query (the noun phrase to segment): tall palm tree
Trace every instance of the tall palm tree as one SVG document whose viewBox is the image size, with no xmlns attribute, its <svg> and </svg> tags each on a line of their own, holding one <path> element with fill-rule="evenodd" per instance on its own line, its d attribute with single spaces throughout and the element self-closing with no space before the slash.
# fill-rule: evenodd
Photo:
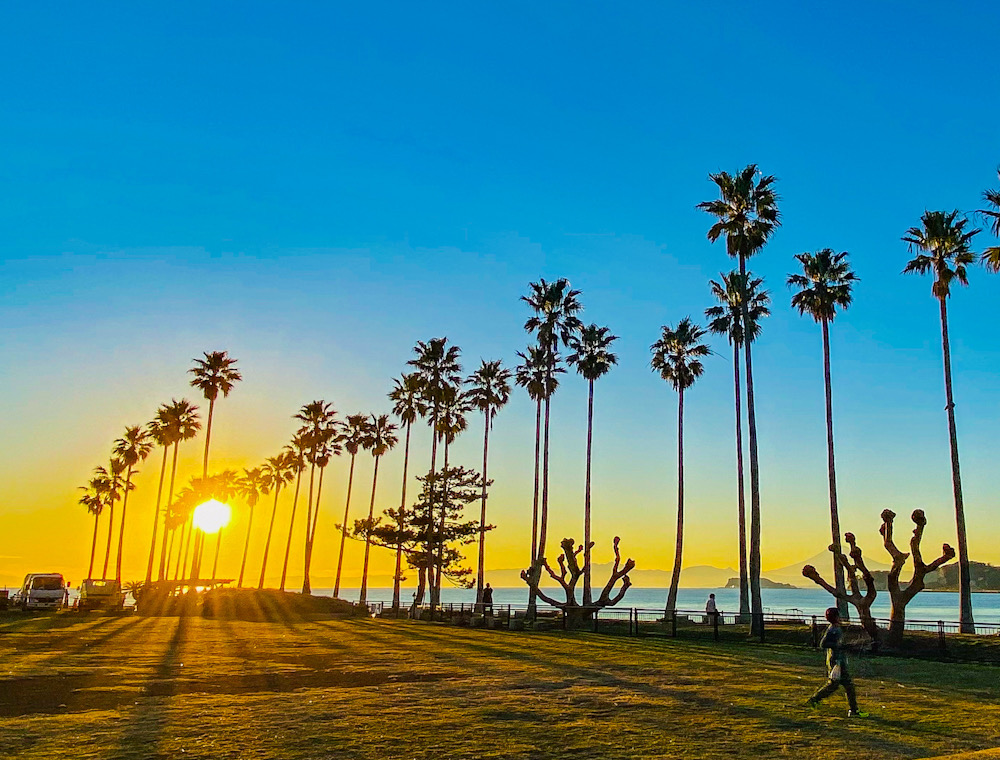
<svg viewBox="0 0 1000 760">
<path fill-rule="evenodd" d="M 971 593 L 971 580 L 960 470 L 951 369 L 950 343 L 947 318 L 947 300 L 950 295 L 952 282 L 956 280 L 963 285 L 968 285 L 967 266 L 975 262 L 976 256 L 971 250 L 971 242 L 980 229 L 966 230 L 967 219 L 959 217 L 959 212 L 926 211 L 921 219 L 921 226 L 910 228 L 902 240 L 908 244 L 910 251 L 921 251 L 904 268 L 903 273 L 934 274 L 932 294 L 939 301 L 946 396 L 946 407 L 949 431 L 953 487 L 958 545 L 960 592 L 960 625 L 962 633 L 975 633 Z"/>
<path fill-rule="evenodd" d="M 178 458 L 179 444 L 196 436 L 201 427 L 197 407 L 186 399 L 177 400 L 172 399 L 170 403 L 161 405 L 156 413 L 156 421 L 167 429 L 173 444 L 171 471 L 167 495 L 168 504 L 174 500 L 174 489 Z M 164 531 L 159 572 L 159 579 L 164 580 L 167 575 L 167 530 Z M 184 542 L 187 521 L 181 524 L 180 541 L 178 545 L 178 555 Z"/>
<path fill-rule="evenodd" d="M 466 397 L 469 403 L 484 414 L 484 443 L 480 525 L 479 529 L 476 604 L 481 606 L 484 585 L 486 517 L 488 468 L 489 433 L 494 417 L 499 410 L 508 403 L 510 397 L 512 372 L 502 366 L 502 362 L 498 360 L 487 362 L 481 359 L 481 366 L 466 379 L 467 388 Z"/>
<path fill-rule="evenodd" d="M 163 454 L 157 492 L 156 504 L 154 511 L 153 527 L 150 546 L 145 583 L 150 584 L 152 579 L 156 545 L 161 509 L 162 495 L 169 448 L 174 442 L 174 431 L 163 421 L 158 417 L 147 424 L 147 431 L 150 438 L 154 443 L 162 448 Z"/>
<path fill-rule="evenodd" d="M 309 537 L 307 556 L 308 562 L 306 570 L 306 576 L 310 571 L 317 526 L 320 512 L 320 508 L 325 472 L 333 456 L 338 456 L 343 452 L 339 440 L 339 431 L 342 425 L 338 422 L 325 429 L 320 435 L 322 440 L 319 446 L 313 451 L 313 459 L 319 472 L 318 484 L 311 525 L 307 527 Z"/>
<path fill-rule="evenodd" d="M 301 476 L 306 464 L 306 453 L 312 445 L 308 433 L 300 431 L 293 436 L 290 444 L 286 446 L 286 452 L 288 456 L 288 461 L 293 469 L 295 476 L 295 487 L 289 525 L 289 529 L 280 582 L 279 589 L 284 592 L 287 576 L 287 570 L 289 561 L 301 482 Z"/>
<path fill-rule="evenodd" d="M 113 456 L 126 467 L 125 487 L 120 520 L 120 527 L 116 563 L 116 581 L 120 583 L 125 524 L 129 492 L 132 488 L 131 481 L 135 466 L 145 460 L 153 449 L 154 443 L 148 431 L 141 425 L 127 426 L 123 437 L 115 440 L 113 446 Z"/>
<path fill-rule="evenodd" d="M 303 406 L 294 418 L 304 423 L 299 432 L 305 435 L 309 444 L 305 456 L 310 465 L 309 486 L 308 490 L 304 555 L 304 573 L 302 594 L 311 594 L 310 571 L 312 551 L 314 479 L 321 451 L 325 450 L 328 443 L 335 435 L 337 427 L 336 413 L 331 404 L 322 400 L 318 400 Z"/>
<path fill-rule="evenodd" d="M 542 410 L 544 401 L 553 394 L 558 387 L 557 375 L 565 371 L 556 363 L 550 364 L 547 352 L 538 346 L 528 346 L 527 353 L 517 352 L 518 356 L 523 362 L 515 368 L 515 382 L 526 390 L 529 396 L 536 404 L 535 446 L 534 451 L 534 481 L 532 514 L 531 565 L 535 570 L 539 541 L 540 471 L 542 431 Z M 535 590 L 529 588 L 529 615 L 534 615 L 535 607 Z"/>
<path fill-rule="evenodd" d="M 261 496 L 269 494 L 271 479 L 265 475 L 261 466 L 254 468 L 244 468 L 243 473 L 236 482 L 236 489 L 249 508 L 249 514 L 245 539 L 245 545 L 237 585 L 238 589 L 242 587 L 249 547 L 252 526 L 255 507 Z"/>
<path fill-rule="evenodd" d="M 775 178 L 770 175 L 760 175 L 754 163 L 733 175 L 723 172 L 709 175 L 710 180 L 716 184 L 720 193 L 719 199 L 701 203 L 696 207 L 716 217 L 717 221 L 709 229 L 707 236 L 712 243 L 725 236 L 728 255 L 739 259 L 740 275 L 747 277 L 746 260 L 762 250 L 780 223 L 780 213 L 777 207 L 778 197 L 774 189 Z M 747 406 L 751 492 L 751 505 L 749 547 L 749 576 L 752 614 L 751 633 L 758 636 L 763 627 L 763 607 L 760 592 L 760 536 L 761 532 L 760 505 L 759 464 L 753 380 L 751 342 L 746 340 L 743 345 L 746 370 Z M 744 322 L 749 320 L 744 311 Z"/>
<path fill-rule="evenodd" d="M 275 456 L 267 458 L 261 468 L 262 478 L 268 488 L 273 490 L 274 494 L 273 506 L 263 553 L 258 589 L 263 589 L 268 558 L 278 505 L 278 501 L 282 487 L 291 482 L 295 475 L 295 457 L 286 451 L 284 451 Z"/>
<path fill-rule="evenodd" d="M 651 346 L 652 355 L 651 367 L 678 392 L 678 497 L 675 554 L 670 586 L 665 610 L 670 613 L 676 609 L 676 600 L 681 570 L 683 542 L 684 516 L 684 447 L 683 443 L 684 393 L 703 372 L 702 358 L 711 354 L 709 347 L 701 341 L 707 331 L 685 318 L 680 321 L 675 329 L 664 326 L 659 340 Z"/>
<path fill-rule="evenodd" d="M 346 540 L 355 461 L 356 455 L 361 448 L 366 446 L 369 434 L 367 416 L 361 413 L 348 416 L 339 441 L 350 455 L 349 478 L 345 508 L 344 519 L 341 528 L 341 538 L 333 597 L 339 597 L 344 551 Z"/>
<path fill-rule="evenodd" d="M 573 352 L 567 357 L 567 364 L 576 367 L 578 373 L 588 381 L 588 417 L 586 463 L 584 526 L 584 578 L 583 601 L 584 606 L 590 606 L 592 602 L 591 571 L 591 475 L 594 383 L 610 371 L 611 367 L 617 364 L 617 356 L 609 349 L 618 336 L 611 335 L 609 328 L 592 324 L 582 328 L 578 334 L 570 336 L 569 347 Z"/>
<path fill-rule="evenodd" d="M 989 189 L 983 192 L 983 199 L 990 208 L 983 209 L 978 212 L 986 221 L 994 237 L 1000 237 L 1000 188 L 996 189 Z M 982 263 L 990 270 L 996 273 L 1000 273 L 1000 246 L 993 246 L 986 249 L 981 256 Z M 998 180 L 1000 180 L 1000 168 L 997 169 Z"/>
<path fill-rule="evenodd" d="M 422 382 L 419 374 L 411 373 L 394 380 L 393 390 L 388 394 L 393 404 L 393 413 L 400 421 L 405 429 L 404 461 L 402 479 L 400 508 L 398 514 L 398 529 L 401 536 L 405 525 L 406 493 L 410 437 L 412 426 L 418 417 L 426 414 L 427 410 L 421 397 Z M 402 542 L 396 546 L 396 560 L 394 580 L 392 609 L 398 609 L 400 604 L 400 586 L 402 579 Z"/>
<path fill-rule="evenodd" d="M 124 463 L 119 459 L 112 457 L 107 468 L 102 466 L 95 469 L 95 474 L 100 481 L 105 504 L 109 511 L 109 520 L 106 551 L 102 573 L 102 580 L 107 578 L 112 543 L 115 507 L 115 502 L 121 500 L 124 494 L 134 487 L 131 483 L 127 483 L 123 475 L 127 469 Z"/>
<path fill-rule="evenodd" d="M 371 531 L 374 521 L 374 512 L 379 462 L 381 457 L 396 445 L 398 438 L 395 434 L 397 426 L 389 421 L 389 415 L 383 415 L 377 416 L 372 414 L 368 423 L 367 439 L 365 448 L 371 451 L 374 461 L 372 488 L 369 512 L 367 522 L 368 528 L 365 532 L 365 549 L 362 578 L 359 596 L 360 603 L 364 604 L 367 600 L 367 587 Z"/>
<path fill-rule="evenodd" d="M 87 508 L 88 512 L 94 515 L 94 527 L 91 552 L 87 575 L 87 579 L 91 579 L 96 554 L 99 519 L 104 507 L 104 494 L 105 482 L 100 477 L 95 475 L 88 482 L 86 486 L 78 487 L 85 493 L 79 498 L 79 503 Z"/>
<path fill-rule="evenodd" d="M 583 326 L 578 316 L 582 309 L 579 299 L 581 291 L 572 289 L 567 279 L 561 278 L 551 284 L 543 279 L 536 283 L 529 283 L 529 294 L 521 298 L 535 314 L 525 322 L 525 330 L 536 335 L 539 346 L 545 354 L 549 375 L 554 375 L 558 364 L 558 350 L 561 344 L 566 346 L 570 337 Z M 542 451 L 541 513 L 537 553 L 533 564 L 539 566 L 545 561 L 547 529 L 549 469 L 549 439 L 551 400 L 553 394 L 549 393 L 544 400 L 544 421 Z"/>
<path fill-rule="evenodd" d="M 431 459 L 427 523 L 432 525 L 433 517 L 432 511 L 434 502 L 433 493 L 437 451 L 439 411 L 441 395 L 449 387 L 459 386 L 461 379 L 460 349 L 456 346 L 449 346 L 446 337 L 434 338 L 427 342 L 418 341 L 414 348 L 415 357 L 406 363 L 413 368 L 421 383 L 421 398 L 428 411 L 426 415 L 432 432 Z M 419 603 L 422 589 L 418 588 L 415 604 Z M 436 601 L 432 596 L 432 611 Z"/>
<path fill-rule="evenodd" d="M 733 347 L 733 358 L 735 397 L 735 420 L 737 472 L 738 520 L 740 590 L 740 618 L 745 621 L 750 614 L 750 602 L 747 560 L 747 534 L 746 525 L 741 403 L 740 354 L 744 340 L 754 341 L 760 333 L 760 321 L 769 314 L 769 295 L 762 289 L 763 279 L 741 275 L 737 270 L 720 276 L 721 282 L 710 281 L 712 294 L 721 304 L 705 310 L 709 332 L 726 336 Z M 744 310 L 747 316 L 746 327 L 743 318 Z"/>
<path fill-rule="evenodd" d="M 851 305 L 853 283 L 858 279 L 850 267 L 847 252 L 836 253 L 827 247 L 814 253 L 802 253 L 795 256 L 802 266 L 803 274 L 790 274 L 787 279 L 788 286 L 799 290 L 792 295 L 791 304 L 802 314 L 809 314 L 822 328 L 828 459 L 829 500 L 834 557 L 840 557 L 841 551 L 834 446 L 829 334 L 829 326 L 836 316 L 837 308 L 846 309 Z M 834 558 L 835 585 L 838 592 L 838 606 L 842 618 L 848 619 L 848 603 L 842 598 L 846 589 L 843 566 Z"/>
<path fill-rule="evenodd" d="M 207 477 L 208 472 L 209 450 L 215 402 L 220 392 L 226 398 L 238 381 L 242 380 L 241 372 L 236 368 L 237 360 L 230 357 L 226 351 L 216 351 L 212 352 L 203 352 L 205 359 L 194 359 L 195 365 L 188 371 L 195 376 L 189 384 L 201 390 L 204 396 L 209 402 L 209 412 L 206 425 L 206 436 L 203 463 L 203 478 Z"/>
<path fill-rule="evenodd" d="M 443 386 L 440 395 L 437 433 L 444 445 L 441 512 L 438 522 L 438 539 L 436 543 L 436 567 L 432 575 L 431 596 L 431 606 L 439 604 L 443 579 L 444 559 L 445 531 L 449 500 L 449 453 L 451 444 L 467 429 L 468 421 L 466 416 L 472 407 L 460 384 Z"/>
</svg>

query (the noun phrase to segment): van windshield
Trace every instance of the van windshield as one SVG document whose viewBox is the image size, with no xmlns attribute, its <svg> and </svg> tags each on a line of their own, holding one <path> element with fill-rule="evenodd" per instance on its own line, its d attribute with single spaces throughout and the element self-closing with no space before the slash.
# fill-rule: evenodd
<svg viewBox="0 0 1000 760">
<path fill-rule="evenodd" d="M 63 586 L 62 579 L 58 577 L 43 577 L 33 579 L 32 584 L 32 590 L 38 590 L 53 591 L 62 590 Z"/>
</svg>

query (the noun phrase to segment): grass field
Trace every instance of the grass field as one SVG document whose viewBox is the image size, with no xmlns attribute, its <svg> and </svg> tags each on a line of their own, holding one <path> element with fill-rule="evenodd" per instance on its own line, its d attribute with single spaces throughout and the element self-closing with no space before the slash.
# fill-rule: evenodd
<svg viewBox="0 0 1000 760">
<path fill-rule="evenodd" d="M 199 618 L 89 617 L 68 613 L 55 616 L 0 617 L 0 757 L 60 759 L 105 758 L 568 758 L 920 758 L 1000 746 L 1000 668 L 895 659 L 856 659 L 854 670 L 867 720 L 847 720 L 843 696 L 835 696 L 814 713 L 801 705 L 824 678 L 820 654 L 806 649 L 564 634 L 472 630 L 432 624 L 371 620 L 253 623 Z"/>
</svg>

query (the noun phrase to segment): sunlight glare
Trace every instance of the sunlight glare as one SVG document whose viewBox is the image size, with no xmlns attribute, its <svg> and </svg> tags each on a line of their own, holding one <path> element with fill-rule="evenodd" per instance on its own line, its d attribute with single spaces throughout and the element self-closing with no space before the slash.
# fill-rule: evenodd
<svg viewBox="0 0 1000 760">
<path fill-rule="evenodd" d="M 231 509 L 229 505 L 212 499 L 197 506 L 194 511 L 193 518 L 194 526 L 208 534 L 214 534 L 230 523 L 231 515 Z"/>
</svg>

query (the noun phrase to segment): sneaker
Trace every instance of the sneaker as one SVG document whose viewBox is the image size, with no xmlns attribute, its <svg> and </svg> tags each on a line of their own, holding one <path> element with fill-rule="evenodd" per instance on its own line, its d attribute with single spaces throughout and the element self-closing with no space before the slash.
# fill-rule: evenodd
<svg viewBox="0 0 1000 760">
<path fill-rule="evenodd" d="M 812 710 L 816 710 L 819 706 L 819 702 L 813 698 L 809 698 L 804 703 L 806 707 Z"/>
<path fill-rule="evenodd" d="M 852 718 L 865 718 L 869 717 L 869 713 L 858 710 L 849 710 L 847 716 L 847 717 Z"/>
</svg>

